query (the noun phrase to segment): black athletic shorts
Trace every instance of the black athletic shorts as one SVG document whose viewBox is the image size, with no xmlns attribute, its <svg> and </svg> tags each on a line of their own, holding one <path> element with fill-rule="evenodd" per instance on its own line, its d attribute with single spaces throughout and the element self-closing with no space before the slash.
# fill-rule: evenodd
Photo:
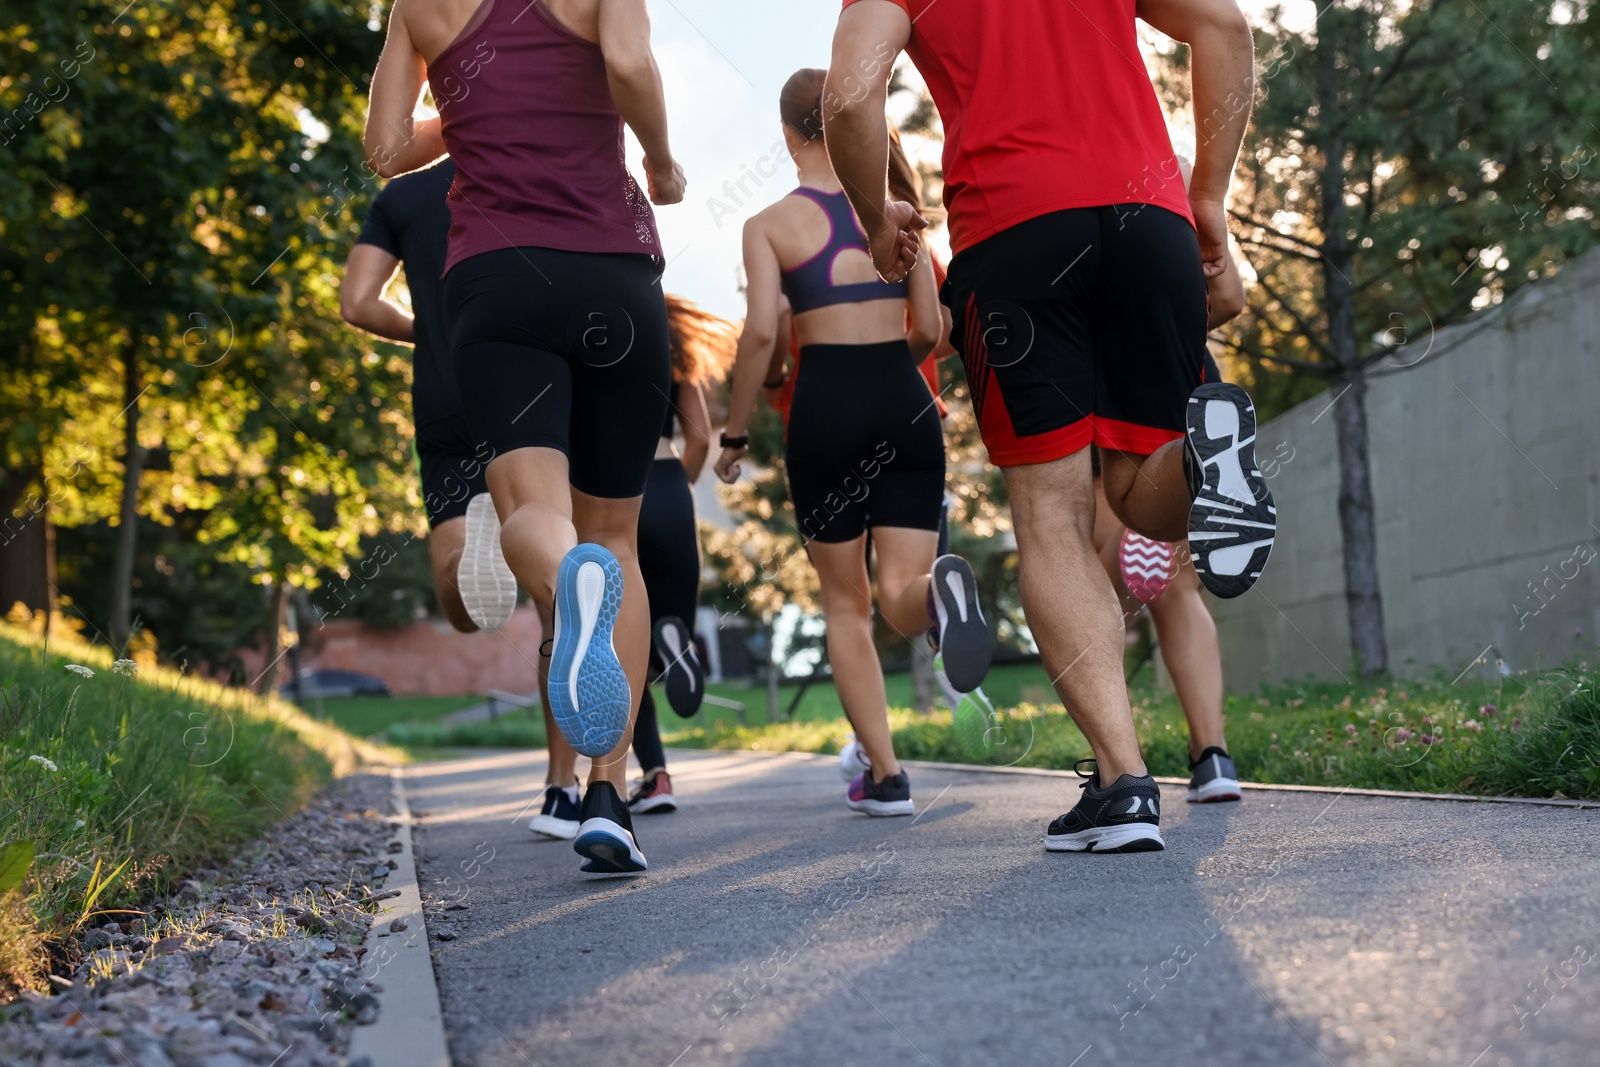
<svg viewBox="0 0 1600 1067">
<path fill-rule="evenodd" d="M 465 515 L 470 497 L 487 491 L 484 470 L 494 453 L 485 445 L 475 444 L 464 417 L 457 414 L 436 419 L 417 427 L 416 442 L 424 504 L 430 527 L 435 528 L 450 519 Z"/>
<path fill-rule="evenodd" d="M 499 456 L 521 447 L 555 448 L 568 456 L 570 484 L 581 492 L 604 498 L 628 498 L 643 494 L 668 404 L 671 385 L 667 318 L 658 260 L 643 254 L 582 253 L 523 246 L 479 254 L 456 264 L 445 277 L 445 300 L 462 406 L 473 435 Z"/>
<path fill-rule="evenodd" d="M 994 464 L 1005 466 L 1052 461 L 1091 445 L 1145 455 L 1183 434 L 1186 399 L 1201 382 L 1206 343 L 1207 295 L 1195 229 L 1184 217 L 1154 205 L 1129 204 L 1059 211 L 1024 221 L 956 254 L 940 297 L 953 315 L 952 342 L 961 354 L 983 439 Z"/>
<path fill-rule="evenodd" d="M 786 462 L 791 497 L 801 538 L 828 543 L 851 541 L 871 526 L 938 530 L 945 483 L 945 455 L 939 411 L 905 341 L 866 345 L 809 345 L 802 348 L 788 424 Z"/>
</svg>

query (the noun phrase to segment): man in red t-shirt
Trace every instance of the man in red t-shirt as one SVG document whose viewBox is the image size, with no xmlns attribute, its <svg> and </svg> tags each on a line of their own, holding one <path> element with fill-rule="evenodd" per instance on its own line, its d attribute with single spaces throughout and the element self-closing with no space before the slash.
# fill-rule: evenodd
<svg viewBox="0 0 1600 1067">
<path fill-rule="evenodd" d="M 1224 204 L 1254 91 L 1251 33 L 1234 0 L 844 0 L 824 97 L 824 128 L 831 159 L 864 227 L 880 274 L 894 280 L 914 263 L 922 220 L 914 206 L 887 197 L 886 135 L 881 118 L 891 68 L 905 50 L 925 80 L 943 121 L 945 194 L 954 254 L 942 292 L 986 447 L 1005 473 L 1018 546 L 1025 616 L 1059 694 L 1091 745 L 1096 767 L 1076 807 L 1050 824 L 1045 846 L 1053 851 L 1160 850 L 1159 793 L 1140 756 L 1122 673 L 1123 632 L 1118 606 L 1091 544 L 1095 506 L 1088 446 L 1099 448 L 1109 506 L 1129 529 L 1162 541 L 1188 540 L 1197 571 L 1214 594 L 1239 595 L 1258 578 L 1271 546 L 1276 514 L 1254 458 L 1254 408 L 1237 386 L 1203 381 L 1208 287 L 1229 264 Z M 1137 42 L 1135 16 L 1190 46 L 1198 149 L 1188 192 Z"/>
</svg>

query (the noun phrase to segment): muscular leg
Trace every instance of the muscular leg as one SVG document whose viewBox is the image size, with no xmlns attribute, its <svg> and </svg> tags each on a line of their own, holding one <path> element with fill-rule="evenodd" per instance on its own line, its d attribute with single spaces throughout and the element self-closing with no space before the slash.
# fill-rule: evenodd
<svg viewBox="0 0 1600 1067">
<path fill-rule="evenodd" d="M 435 588 L 442 612 L 454 629 L 466 633 L 476 632 L 478 628 L 464 607 L 457 584 L 457 570 L 465 539 L 465 516 L 457 516 L 446 520 L 430 530 L 427 541 Z"/>
<path fill-rule="evenodd" d="M 918 654 L 925 654 L 925 648 L 916 648 L 915 640 L 934 626 L 927 609 L 927 597 L 931 571 L 939 539 L 938 531 L 890 527 L 875 527 L 872 532 L 877 557 L 878 607 L 885 620 L 897 633 L 913 642 Z"/>
<path fill-rule="evenodd" d="M 1189 727 L 1189 753 L 1191 762 L 1212 745 L 1226 750 L 1222 710 L 1223 682 L 1216 626 L 1201 594 L 1200 580 L 1185 552 L 1178 573 L 1166 592 L 1150 605 L 1160 650 L 1176 689 Z"/>
<path fill-rule="evenodd" d="M 1124 630 L 1116 599 L 1092 544 L 1095 503 L 1087 448 L 1057 461 L 1004 468 L 1018 545 L 1021 592 L 1025 614 L 1058 694 L 1090 745 L 1098 766 L 1099 785 L 1108 786 L 1124 774 L 1143 775 L 1147 772 L 1136 741 L 1122 668 Z"/>
<path fill-rule="evenodd" d="M 1161 653 L 1173 682 L 1188 724 L 1190 760 L 1194 759 L 1211 746 L 1226 748 L 1222 715 L 1223 684 L 1215 624 L 1201 595 L 1199 581 L 1186 551 L 1178 551 L 1179 571 L 1165 593 L 1149 605 Z M 1128 593 L 1122 583 L 1118 557 L 1122 526 L 1105 502 L 1101 481 L 1096 479 L 1097 505 L 1094 540 L 1103 565 L 1123 603 L 1125 620 L 1138 611 L 1140 603 Z"/>
<path fill-rule="evenodd" d="M 1183 438 L 1166 443 L 1148 456 L 1101 449 L 1104 491 L 1111 510 L 1124 525 L 1147 537 L 1168 542 L 1183 543 L 1188 537 L 1188 517 L 1192 501 L 1184 471 L 1183 450 L 1187 447 Z"/>
<path fill-rule="evenodd" d="M 819 577 L 827 631 L 826 642 L 835 685 L 860 742 L 871 761 L 874 781 L 899 772 L 887 719 L 886 694 L 881 666 L 872 638 L 872 607 L 863 536 L 841 543 L 810 542 L 807 548 Z"/>
<path fill-rule="evenodd" d="M 588 496 L 569 487 L 566 458 L 560 451 L 547 448 L 520 448 L 499 455 L 487 468 L 487 479 L 502 525 L 502 548 L 508 565 L 541 610 L 541 618 L 553 611 L 556 574 L 562 557 L 581 540 L 602 545 L 616 556 L 624 576 L 623 603 L 612 635 L 618 657 L 629 679 L 635 710 L 644 681 L 649 639 L 648 604 L 638 566 L 635 540 L 640 497 L 616 500 Z M 592 762 L 589 783 L 606 779 L 622 793 L 625 784 L 626 754 L 631 735 L 631 725 L 612 752 Z"/>
</svg>

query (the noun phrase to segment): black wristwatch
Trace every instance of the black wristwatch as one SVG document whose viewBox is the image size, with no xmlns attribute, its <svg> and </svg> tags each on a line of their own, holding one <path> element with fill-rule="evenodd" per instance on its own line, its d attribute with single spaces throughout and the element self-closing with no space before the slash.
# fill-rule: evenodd
<svg viewBox="0 0 1600 1067">
<path fill-rule="evenodd" d="M 730 437 L 725 430 L 721 432 L 720 439 L 721 446 L 726 449 L 732 449 L 747 448 L 749 443 L 749 437 L 748 433 L 735 437 Z"/>
</svg>

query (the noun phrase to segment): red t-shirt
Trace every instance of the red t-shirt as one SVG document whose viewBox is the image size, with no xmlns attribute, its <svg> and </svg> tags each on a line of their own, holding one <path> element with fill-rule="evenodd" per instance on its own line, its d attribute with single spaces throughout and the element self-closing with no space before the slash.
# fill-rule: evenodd
<svg viewBox="0 0 1600 1067">
<path fill-rule="evenodd" d="M 949 213 L 953 252 L 957 252 L 1018 223 L 1058 210 L 1129 203 L 1158 205 L 1193 220 L 1183 180 L 1136 36 L 1134 0 L 888 0 L 904 9 L 914 22 L 907 52 L 928 86 L 944 124 L 944 200 Z"/>
</svg>

